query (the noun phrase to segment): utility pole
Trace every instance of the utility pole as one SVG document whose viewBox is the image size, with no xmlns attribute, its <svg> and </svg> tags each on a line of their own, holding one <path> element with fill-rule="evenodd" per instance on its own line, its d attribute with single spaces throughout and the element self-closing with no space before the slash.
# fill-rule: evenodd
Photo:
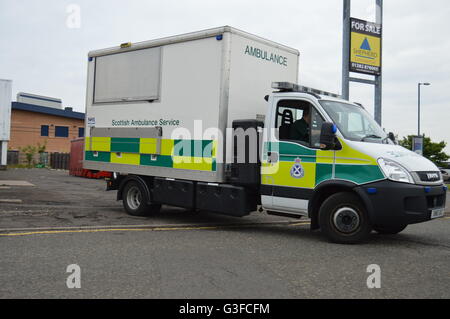
<svg viewBox="0 0 450 319">
<path fill-rule="evenodd" d="M 421 134 L 420 120 L 421 102 L 421 87 L 422 85 L 426 86 L 430 86 L 432 84 L 428 83 L 418 83 L 418 136 L 422 135 Z"/>
<path fill-rule="evenodd" d="M 421 95 L 420 93 L 421 83 L 418 83 L 418 135 L 416 136 L 420 136 L 420 113 Z"/>
</svg>

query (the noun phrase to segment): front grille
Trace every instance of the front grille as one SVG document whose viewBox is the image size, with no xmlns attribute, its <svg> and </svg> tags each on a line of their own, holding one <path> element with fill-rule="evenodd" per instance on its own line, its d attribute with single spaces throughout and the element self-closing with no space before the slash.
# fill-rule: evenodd
<svg viewBox="0 0 450 319">
<path fill-rule="evenodd" d="M 441 176 L 439 171 L 429 171 L 427 172 L 416 172 L 422 182 L 437 182 L 441 180 Z"/>
</svg>

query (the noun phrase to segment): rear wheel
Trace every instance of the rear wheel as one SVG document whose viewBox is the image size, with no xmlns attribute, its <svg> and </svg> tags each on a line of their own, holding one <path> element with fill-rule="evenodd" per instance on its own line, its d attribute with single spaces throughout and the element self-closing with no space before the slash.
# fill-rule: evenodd
<svg viewBox="0 0 450 319">
<path fill-rule="evenodd" d="M 392 235 L 397 234 L 403 231 L 408 226 L 406 225 L 398 225 L 396 226 L 382 226 L 384 227 L 375 226 L 373 227 L 375 231 L 379 233 L 379 234 Z"/>
<path fill-rule="evenodd" d="M 319 213 L 319 222 L 321 230 L 328 239 L 334 243 L 351 244 L 360 243 L 367 239 L 371 231 L 371 225 L 365 208 L 358 196 L 354 194 L 346 192 L 342 192 L 333 195 L 326 199 L 320 208 Z"/>
<path fill-rule="evenodd" d="M 162 205 L 158 204 L 149 204 L 147 198 L 145 191 L 140 183 L 133 181 L 129 181 L 125 186 L 123 190 L 123 205 L 126 211 L 129 215 L 136 216 L 146 216 L 158 213 Z"/>
</svg>

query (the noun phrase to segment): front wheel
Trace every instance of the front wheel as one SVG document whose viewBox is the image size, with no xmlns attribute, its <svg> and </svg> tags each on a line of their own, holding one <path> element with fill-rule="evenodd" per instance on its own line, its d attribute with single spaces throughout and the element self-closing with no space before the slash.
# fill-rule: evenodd
<svg viewBox="0 0 450 319">
<path fill-rule="evenodd" d="M 358 196 L 352 193 L 342 192 L 333 195 L 326 199 L 320 208 L 319 213 L 319 223 L 322 232 L 331 242 L 345 244 L 353 244 L 360 243 L 366 240 L 372 230 L 368 216 L 365 208 Z"/>
<path fill-rule="evenodd" d="M 135 181 L 129 181 L 125 186 L 123 190 L 123 205 L 126 211 L 129 215 L 136 216 L 146 216 L 158 213 L 162 205 L 158 204 L 149 204 L 145 194 L 145 190 L 143 188 L 141 184 Z"/>
</svg>

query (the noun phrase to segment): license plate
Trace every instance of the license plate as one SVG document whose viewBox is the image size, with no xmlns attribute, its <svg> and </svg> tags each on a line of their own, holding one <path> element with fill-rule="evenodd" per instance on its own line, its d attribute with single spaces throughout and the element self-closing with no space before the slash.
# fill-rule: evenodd
<svg viewBox="0 0 450 319">
<path fill-rule="evenodd" d="M 445 209 L 443 208 L 439 209 L 432 210 L 431 217 L 431 219 L 439 218 L 444 216 L 445 212 Z"/>
</svg>

